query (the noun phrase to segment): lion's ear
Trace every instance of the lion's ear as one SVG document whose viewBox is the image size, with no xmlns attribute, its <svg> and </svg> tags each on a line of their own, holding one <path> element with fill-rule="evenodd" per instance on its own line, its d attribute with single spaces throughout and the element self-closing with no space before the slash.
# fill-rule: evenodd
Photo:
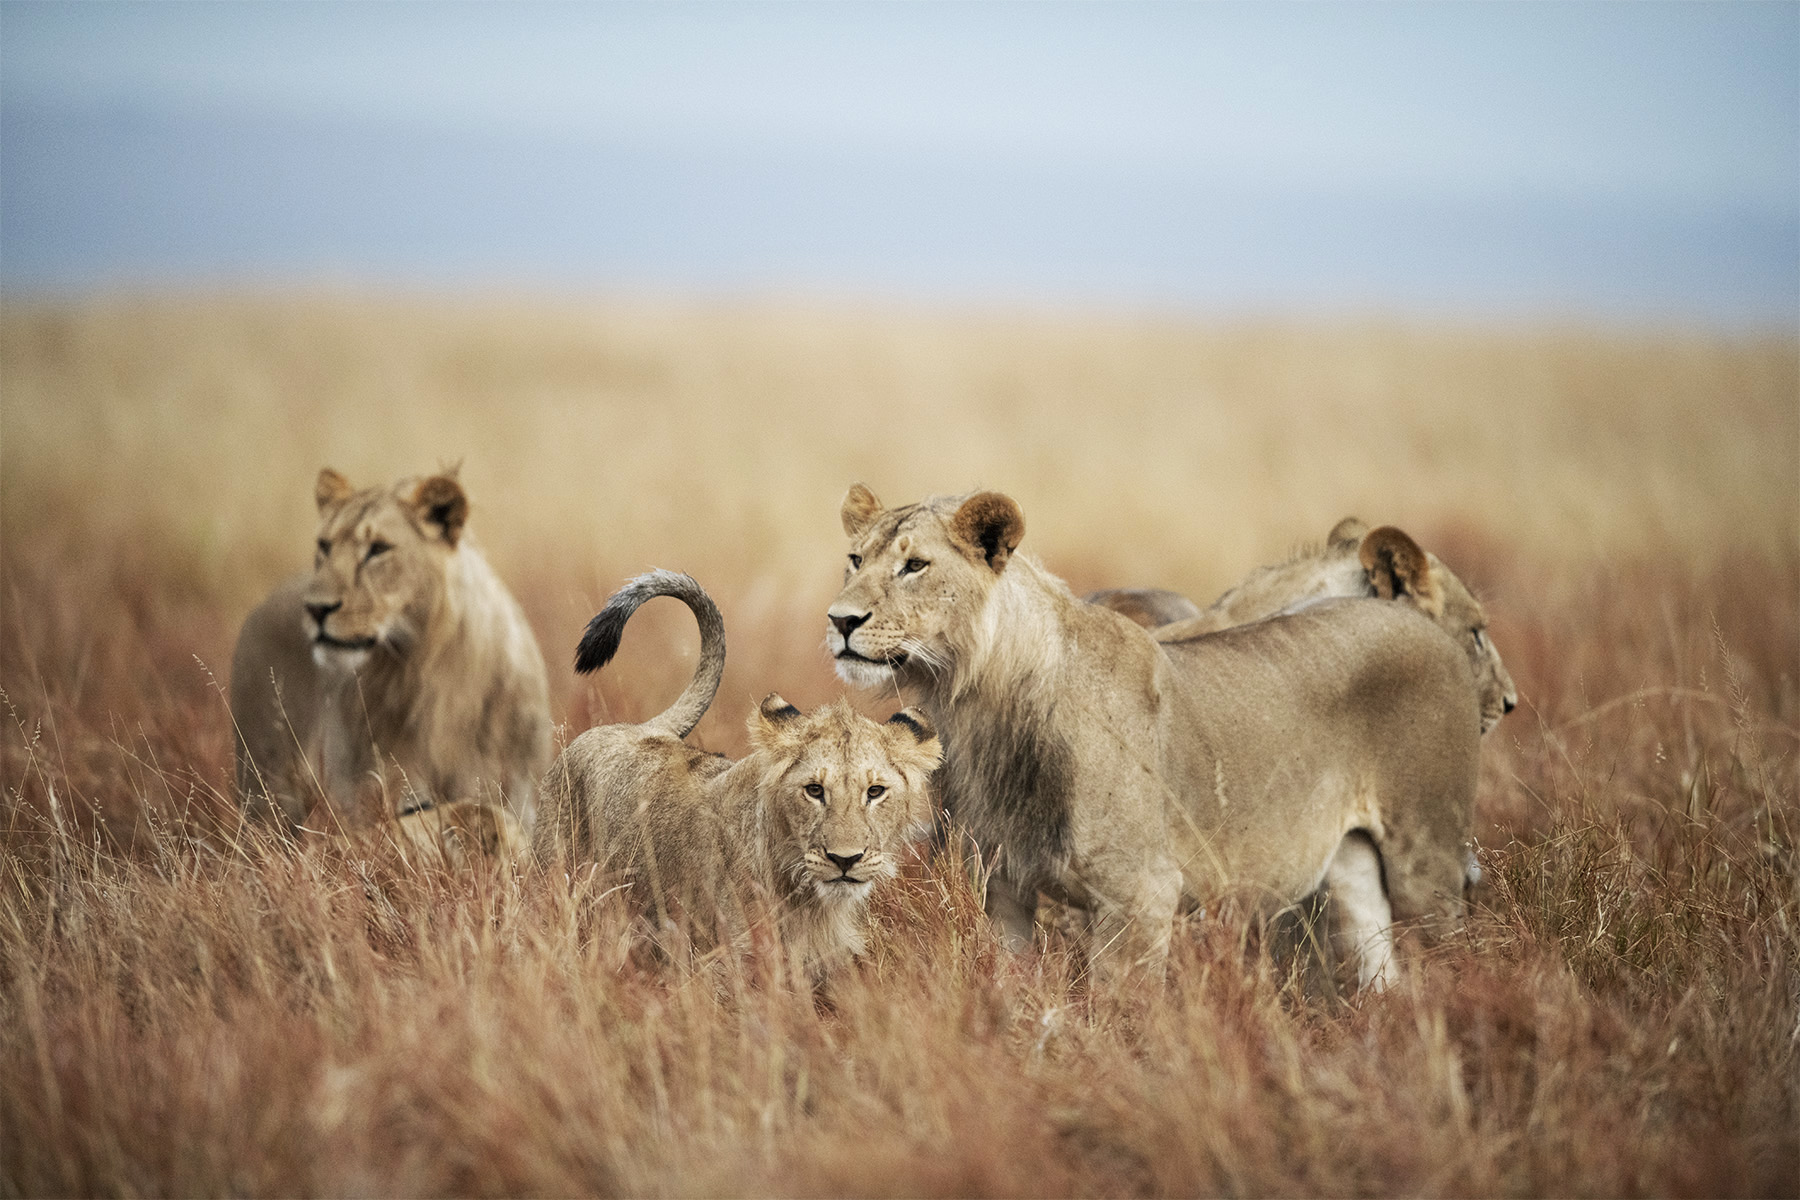
<svg viewBox="0 0 1800 1200">
<path fill-rule="evenodd" d="M 841 519 L 845 534 L 858 539 L 883 510 L 882 504 L 870 489 L 859 482 L 851 486 L 843 501 L 841 509 Z"/>
<path fill-rule="evenodd" d="M 951 519 L 950 528 L 952 535 L 983 556 L 991 569 L 997 574 L 1003 571 L 1011 555 L 1022 539 L 1024 532 L 1024 518 L 1017 504 L 1009 497 L 999 492 L 986 491 L 975 493 L 963 502 Z"/>
<path fill-rule="evenodd" d="M 342 474 L 331 468 L 325 466 L 319 473 L 315 486 L 315 498 L 317 506 L 321 513 L 345 500 L 354 490 L 349 482 Z"/>
<path fill-rule="evenodd" d="M 1432 573 L 1429 558 L 1412 538 L 1397 528 L 1384 525 L 1367 534 L 1361 543 L 1359 558 L 1377 595 L 1384 599 L 1407 598 L 1424 614 L 1436 618 L 1442 612 L 1442 593 Z"/>
<path fill-rule="evenodd" d="M 895 764 L 910 776 L 915 771 L 927 775 L 938 768 L 942 760 L 941 742 L 929 717 L 920 708 L 908 707 L 892 715 L 882 727 L 888 736 L 889 750 Z M 921 837 L 928 833 L 933 822 L 934 793 L 928 784 L 921 779 L 918 786 L 905 787 L 905 836 L 911 838 Z"/>
<path fill-rule="evenodd" d="M 1357 517 L 1347 516 L 1336 524 L 1328 534 L 1327 543 L 1331 548 L 1353 546 L 1360 542 L 1370 530 L 1367 524 Z"/>
<path fill-rule="evenodd" d="M 801 710 L 785 700 L 779 693 L 770 692 L 752 712 L 747 723 L 747 730 L 752 746 L 759 750 L 768 748 L 776 742 L 785 726 L 801 717 Z"/>
<path fill-rule="evenodd" d="M 439 527 L 446 542 L 453 546 L 457 543 L 467 518 L 469 507 L 466 495 L 457 479 L 452 474 L 441 474 L 423 480 L 414 491 L 412 503 L 422 519 L 428 523 Z"/>
<path fill-rule="evenodd" d="M 910 738 L 912 753 L 917 756 L 920 764 L 926 770 L 935 769 L 941 760 L 941 744 L 930 718 L 918 707 L 907 707 L 892 715 L 885 724 L 903 732 Z"/>
</svg>

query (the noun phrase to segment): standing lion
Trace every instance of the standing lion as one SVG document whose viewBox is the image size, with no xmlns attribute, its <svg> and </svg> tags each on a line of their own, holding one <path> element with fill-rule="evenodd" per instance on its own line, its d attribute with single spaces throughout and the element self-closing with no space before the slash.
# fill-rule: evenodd
<svg viewBox="0 0 1800 1200">
<path fill-rule="evenodd" d="M 1479 754 L 1480 720 L 1469 658 L 1436 624 L 1409 605 L 1342 599 L 1211 635 L 1162 642 L 1117 612 L 1078 600 L 1063 582 L 1018 550 L 1025 519 L 1013 499 L 992 491 L 889 508 L 856 484 L 841 509 L 850 544 L 844 587 L 828 611 L 827 643 L 849 683 L 898 690 L 931 717 L 947 749 L 938 777 L 942 798 L 998 867 L 986 903 L 1009 945 L 1028 945 L 1039 891 L 1089 913 L 1100 964 L 1162 966 L 1176 912 L 1237 896 L 1270 913 L 1328 886 L 1335 905 L 1334 946 L 1366 985 L 1390 979 L 1395 920 L 1459 920 Z"/>
</svg>

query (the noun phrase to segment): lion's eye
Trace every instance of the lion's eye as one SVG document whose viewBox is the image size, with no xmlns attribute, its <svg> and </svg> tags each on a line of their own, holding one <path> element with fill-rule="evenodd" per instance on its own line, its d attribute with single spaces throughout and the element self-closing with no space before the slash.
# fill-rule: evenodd
<svg viewBox="0 0 1800 1200">
<path fill-rule="evenodd" d="M 1474 628 L 1472 633 L 1476 648 L 1481 649 L 1485 647 L 1485 638 L 1483 630 L 1479 628 Z"/>
<path fill-rule="evenodd" d="M 887 789 L 881 785 L 873 785 L 867 789 L 866 796 L 869 801 L 873 802 L 881 798 L 885 793 Z"/>
<path fill-rule="evenodd" d="M 806 795 L 815 800 L 822 800 L 825 794 L 825 790 L 822 785 L 816 782 L 812 782 L 805 785 L 803 789 Z"/>
<path fill-rule="evenodd" d="M 391 550 L 393 545 L 380 540 L 370 542 L 365 555 L 365 561 L 372 559 Z"/>
<path fill-rule="evenodd" d="M 855 554 L 850 554 L 848 558 L 852 570 L 859 570 L 864 562 L 862 556 Z"/>
<path fill-rule="evenodd" d="M 319 539 L 317 543 L 318 552 L 322 555 L 329 556 L 331 548 L 331 542 L 327 539 Z"/>
<path fill-rule="evenodd" d="M 902 574 L 907 574 L 916 573 L 926 568 L 930 564 L 925 560 L 914 558 L 907 560 L 903 567 Z"/>
</svg>

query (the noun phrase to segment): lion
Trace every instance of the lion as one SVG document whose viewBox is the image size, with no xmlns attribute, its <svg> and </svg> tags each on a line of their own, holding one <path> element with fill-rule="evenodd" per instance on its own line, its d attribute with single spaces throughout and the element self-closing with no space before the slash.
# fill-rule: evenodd
<svg viewBox="0 0 1800 1200">
<path fill-rule="evenodd" d="M 529 826 L 537 781 L 551 756 L 548 687 L 543 658 L 523 612 L 465 532 L 469 502 L 454 473 L 402 480 L 392 486 L 358 489 L 329 467 L 318 475 L 315 496 L 320 516 L 314 571 L 281 584 L 244 622 L 233 656 L 230 687 L 238 787 L 251 814 L 308 828 L 362 828 L 395 819 L 403 812 L 473 801 L 506 807 L 515 825 Z"/>
<path fill-rule="evenodd" d="M 1400 920 L 1441 927 L 1460 921 L 1479 752 L 1479 723 L 1468 658 L 1437 626 L 1409 606 L 1339 600 L 1211 635 L 1162 640 L 1116 612 L 1084 602 L 1019 548 L 1025 519 L 1013 499 L 991 490 L 888 509 L 860 483 L 845 498 L 840 517 L 851 544 L 843 589 L 828 610 L 827 643 L 842 678 L 857 686 L 897 689 L 931 718 L 949 751 L 936 777 L 941 799 L 997 867 L 985 903 L 1010 948 L 1028 946 L 1039 891 L 1088 913 L 1097 962 L 1108 972 L 1163 967 L 1176 911 L 1239 898 L 1270 916 L 1326 886 L 1335 901 L 1332 943 L 1363 985 L 1381 986 L 1393 977 L 1393 924 Z"/>
<path fill-rule="evenodd" d="M 1363 521 L 1349 516 L 1332 528 L 1324 547 L 1305 551 L 1281 563 L 1259 568 L 1203 611 L 1181 594 L 1160 589 L 1114 589 L 1090 594 L 1085 600 L 1112 609 L 1157 632 L 1159 639 L 1177 640 L 1266 618 L 1330 597 L 1372 597 L 1403 600 L 1428 616 L 1464 647 L 1474 670 L 1484 735 L 1517 706 L 1516 687 L 1488 633 L 1485 609 L 1456 574 L 1397 527 L 1384 526 L 1371 531 Z"/>
<path fill-rule="evenodd" d="M 522 824 L 507 808 L 473 801 L 459 801 L 446 804 L 433 804 L 400 813 L 389 831 L 393 840 L 421 863 L 466 870 L 489 864 L 516 864 L 522 862 L 529 852 L 529 843 Z"/>
<path fill-rule="evenodd" d="M 659 569 L 628 582 L 593 619 L 578 645 L 577 670 L 590 673 L 611 661 L 629 616 L 656 595 L 680 598 L 695 612 L 703 641 L 694 679 L 670 708 L 643 724 L 593 727 L 570 743 L 545 776 L 533 850 L 540 864 L 592 862 L 633 889 L 660 929 L 680 925 L 696 941 L 744 936 L 756 901 L 774 904 L 784 945 L 797 966 L 815 980 L 864 950 L 867 901 L 876 882 L 896 875 L 903 846 L 928 832 L 932 815 L 927 782 L 941 755 L 930 719 L 916 709 L 903 709 L 882 725 L 858 714 L 843 700 L 806 714 L 771 692 L 748 715 L 751 754 L 737 762 L 692 748 L 683 741 L 709 707 L 722 677 L 725 653 L 723 622 L 714 603 L 691 577 Z"/>
</svg>

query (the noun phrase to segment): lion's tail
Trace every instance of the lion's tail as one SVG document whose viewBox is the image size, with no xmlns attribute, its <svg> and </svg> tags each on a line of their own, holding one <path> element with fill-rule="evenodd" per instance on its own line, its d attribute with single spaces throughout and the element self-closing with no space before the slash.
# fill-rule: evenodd
<svg viewBox="0 0 1800 1200">
<path fill-rule="evenodd" d="M 677 738 L 685 737 L 698 723 L 710 705 L 721 682 L 725 660 L 724 623 L 717 607 L 696 581 L 686 574 L 658 569 L 632 579 L 610 598 L 602 610 L 591 619 L 578 644 L 575 666 L 578 673 L 587 674 L 605 665 L 616 654 L 626 622 L 643 603 L 658 596 L 672 596 L 685 602 L 696 617 L 701 637 L 700 659 L 691 683 L 668 709 L 645 724 L 655 726 Z"/>
</svg>

